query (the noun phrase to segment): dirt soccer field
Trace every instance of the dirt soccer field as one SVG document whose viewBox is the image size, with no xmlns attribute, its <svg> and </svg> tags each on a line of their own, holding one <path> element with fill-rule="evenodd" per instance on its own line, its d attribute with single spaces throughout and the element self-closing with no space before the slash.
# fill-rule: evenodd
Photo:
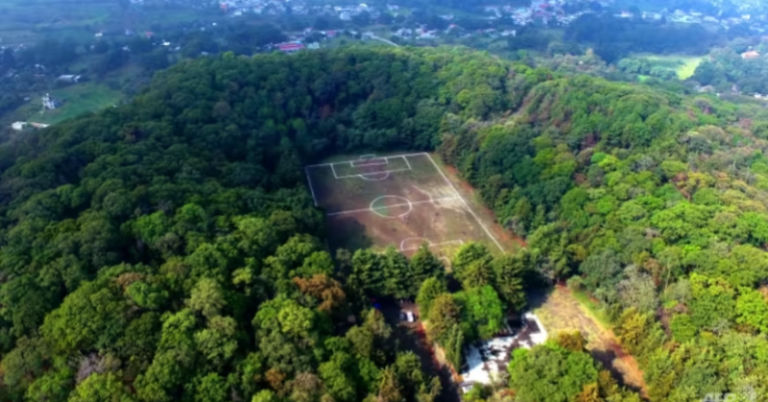
<svg viewBox="0 0 768 402">
<path fill-rule="evenodd" d="M 308 166 L 305 170 L 316 205 L 327 212 L 331 247 L 354 250 L 363 247 L 372 247 L 381 249 L 392 245 L 410 257 L 424 241 L 430 245 L 432 252 L 443 259 L 451 259 L 456 250 L 463 244 L 471 241 L 484 243 L 492 253 L 504 253 L 502 246 L 454 187 L 428 153 L 387 156 L 364 155 L 351 160 Z"/>
</svg>

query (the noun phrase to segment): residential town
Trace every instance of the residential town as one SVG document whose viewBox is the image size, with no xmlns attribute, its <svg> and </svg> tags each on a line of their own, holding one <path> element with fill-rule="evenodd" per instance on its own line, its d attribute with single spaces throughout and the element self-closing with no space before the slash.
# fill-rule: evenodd
<svg viewBox="0 0 768 402">
<path fill-rule="evenodd" d="M 370 20 L 376 20 L 383 12 L 395 17 L 407 14 L 410 10 L 408 3 L 389 3 L 377 5 L 363 3 L 352 5 L 319 4 L 301 0 L 296 1 L 282 0 L 221 0 L 220 5 L 221 10 L 228 15 L 235 17 L 251 14 L 264 15 L 324 16 L 337 18 L 342 21 L 351 21 L 355 18 L 364 14 Z M 582 15 L 600 10 L 616 9 L 617 5 L 614 0 L 532 0 L 529 7 L 518 7 L 502 2 L 495 5 L 485 5 L 479 12 L 477 17 L 493 23 L 523 27 L 534 24 L 541 24 L 551 26 L 566 26 Z M 708 15 L 695 10 L 665 9 L 653 11 L 622 10 L 613 14 L 620 18 L 638 18 L 654 21 L 666 20 L 671 23 L 716 25 L 728 29 L 747 24 L 750 30 L 761 33 L 766 31 L 766 15 L 762 13 L 749 14 L 755 9 L 740 8 L 743 14 L 733 15 L 736 10 L 725 11 L 721 9 L 714 15 Z M 433 31 L 406 31 L 393 33 L 404 39 L 434 39 L 440 36 L 441 32 Z M 450 28 L 442 33 L 446 34 L 463 27 L 455 23 L 455 15 L 443 13 L 440 17 L 451 23 Z M 513 30 L 490 31 L 493 36 L 513 36 Z"/>
<path fill-rule="evenodd" d="M 445 21 L 446 29 L 436 29 L 426 21 L 419 21 L 406 27 L 401 24 L 384 34 L 388 38 L 397 38 L 403 42 L 436 40 L 446 37 L 462 38 L 483 37 L 494 39 L 516 36 L 520 28 L 531 26 L 566 27 L 584 14 L 610 12 L 617 18 L 662 21 L 681 24 L 699 24 L 722 27 L 727 30 L 738 27 L 761 33 L 766 31 L 766 14 L 758 12 L 760 5 L 741 5 L 738 10 L 724 10 L 722 4 L 715 8 L 718 12 L 707 14 L 696 10 L 665 9 L 655 10 L 621 9 L 615 0 L 531 0 L 530 5 L 526 7 L 515 6 L 510 3 L 502 1 L 496 4 L 479 7 L 469 14 L 464 10 L 462 19 L 449 12 L 439 13 L 439 17 Z M 358 3 L 329 1 L 325 3 L 306 0 L 219 0 L 214 2 L 195 0 L 177 0 L 171 2 L 197 8 L 215 5 L 223 15 L 233 18 L 249 16 L 280 17 L 324 17 L 344 23 L 353 22 L 365 32 L 367 25 L 379 25 L 381 15 L 391 16 L 390 20 L 399 21 L 413 16 L 414 6 L 405 1 L 394 2 Z M 332 39 L 342 33 L 360 39 L 370 39 L 371 35 L 363 37 L 362 32 L 354 31 L 315 30 L 311 29 L 292 33 L 288 45 L 283 44 L 270 48 L 288 52 L 302 50 L 319 38 Z M 485 28 L 466 27 L 467 15 L 472 15 L 476 21 L 485 21 Z M 152 5 L 156 0 L 130 0 L 136 6 Z M 126 35 L 134 34 L 133 30 L 126 28 Z M 94 36 L 101 37 L 105 33 L 98 31 Z M 169 42 L 163 41 L 163 46 L 171 46 Z"/>
<path fill-rule="evenodd" d="M 150 61 L 150 51 L 160 67 L 184 58 L 204 56 L 230 49 L 232 27 L 254 26 L 253 21 L 268 22 L 275 34 L 267 40 L 256 43 L 253 35 L 244 33 L 242 47 L 235 52 L 248 53 L 277 51 L 287 53 L 338 46 L 357 41 L 385 44 L 391 46 L 431 46 L 449 44 L 490 50 L 505 56 L 514 57 L 518 49 L 531 49 L 531 37 L 537 35 L 546 42 L 549 38 L 540 29 L 564 31 L 584 22 L 588 14 L 626 20 L 628 25 L 645 22 L 684 29 L 698 23 L 724 35 L 727 30 L 738 29 L 739 36 L 750 35 L 762 36 L 766 29 L 766 14 L 760 11 L 759 4 L 727 9 L 722 5 L 709 7 L 706 11 L 663 8 L 666 3 L 648 1 L 642 10 L 637 7 L 625 7 L 615 0 L 532 0 L 525 6 L 511 0 L 458 9 L 441 6 L 430 7 L 428 1 L 415 5 L 407 0 L 369 0 L 365 3 L 339 0 L 163 0 L 163 4 L 204 10 L 211 18 L 181 23 L 168 30 L 124 23 L 89 27 L 90 42 L 80 47 L 81 55 L 115 61 L 116 67 L 130 59 L 139 64 Z M 35 64 L 23 66 L 10 64 L 0 71 L 0 87 L 9 88 L 18 87 L 20 80 L 35 91 L 21 93 L 4 106 L 9 109 L 34 100 L 35 105 L 45 92 L 86 83 L 101 76 L 94 70 L 105 66 L 106 62 L 83 64 L 74 69 L 49 64 L 45 57 Z M 0 38 L 0 52 L 11 58 L 19 58 L 33 48 L 35 44 L 5 41 Z M 132 7 L 150 12 L 159 5 L 158 0 L 131 0 Z M 756 60 L 766 50 L 738 49 L 744 60 Z M 215 45 L 204 48 L 194 43 L 204 35 Z M 141 50 L 134 48 L 139 39 L 149 43 L 149 48 Z M 42 108 L 44 114 L 61 108 L 48 102 L 49 107 Z M 61 101 L 69 101 L 70 97 L 63 95 Z"/>
</svg>

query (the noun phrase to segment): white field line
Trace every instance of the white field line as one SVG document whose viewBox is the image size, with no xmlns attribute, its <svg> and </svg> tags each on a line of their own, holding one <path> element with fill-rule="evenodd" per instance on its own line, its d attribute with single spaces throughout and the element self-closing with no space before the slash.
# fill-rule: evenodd
<svg viewBox="0 0 768 402">
<path fill-rule="evenodd" d="M 499 242 L 486 226 L 482 222 L 475 212 L 474 212 L 465 199 L 464 199 L 445 174 L 439 167 L 433 159 L 430 154 L 425 154 L 429 159 L 447 183 L 453 190 L 456 195 L 463 203 L 467 208 L 471 215 L 475 218 L 479 225 L 483 228 L 486 233 L 493 241 L 502 253 L 506 254 L 504 249 Z"/>
<path fill-rule="evenodd" d="M 433 199 L 433 195 L 420 188 L 415 185 L 411 185 L 411 187 L 412 187 L 418 191 L 428 196 L 430 199 L 431 200 Z"/>
<path fill-rule="evenodd" d="M 353 167 L 381 166 L 390 164 L 388 158 L 377 158 L 373 159 L 367 159 L 355 161 L 350 161 L 350 166 Z M 359 164 L 355 163 L 359 162 Z"/>
<path fill-rule="evenodd" d="M 447 197 L 442 199 L 431 200 L 417 201 L 405 203 L 401 203 L 379 207 L 373 208 L 370 207 L 366 208 L 336 212 L 327 214 L 327 216 L 335 216 L 348 214 L 352 214 L 364 212 L 371 212 L 382 209 L 389 208 L 413 205 L 428 204 L 430 203 L 433 204 L 440 201 L 448 201 L 457 199 L 457 197 Z"/>
<path fill-rule="evenodd" d="M 329 165 L 331 169 L 335 179 L 339 179 L 339 177 L 338 177 L 334 167 L 334 164 L 331 164 Z"/>
<path fill-rule="evenodd" d="M 342 176 L 336 176 L 334 169 L 335 179 L 339 180 L 343 179 L 356 178 L 361 178 L 361 176 L 370 176 L 384 174 L 389 174 L 398 172 L 409 171 L 410 169 L 401 168 L 401 169 L 384 170 L 375 172 L 359 174 L 354 174 Z"/>
<path fill-rule="evenodd" d="M 412 167 L 409 162 L 407 157 L 406 156 L 402 156 L 403 159 L 406 163 L 409 169 L 409 170 L 413 170 Z"/>
<path fill-rule="evenodd" d="M 359 162 L 361 160 L 359 159 L 355 160 L 351 160 L 320 164 L 310 165 L 304 166 L 307 168 L 324 167 L 334 165 L 351 163 L 351 162 L 355 161 Z M 403 154 L 384 157 L 381 158 L 393 159 L 394 158 L 420 156 L 430 156 L 426 153 L 422 152 L 420 153 Z"/>
<path fill-rule="evenodd" d="M 305 172 L 311 192 L 313 199 L 315 207 L 318 207 L 318 203 L 316 195 L 314 191 L 312 182 L 311 177 L 310 177 L 308 168 L 305 168 Z"/>
<path fill-rule="evenodd" d="M 376 176 L 380 174 L 380 173 L 367 174 L 363 174 L 357 175 L 357 177 L 363 180 L 373 182 L 381 181 L 385 180 L 390 177 L 390 173 L 386 172 L 384 176 L 379 178 L 372 178 L 369 176 Z"/>
</svg>

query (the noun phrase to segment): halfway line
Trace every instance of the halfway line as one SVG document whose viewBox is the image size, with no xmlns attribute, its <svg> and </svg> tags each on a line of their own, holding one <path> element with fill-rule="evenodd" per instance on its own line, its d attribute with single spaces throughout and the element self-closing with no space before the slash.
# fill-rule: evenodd
<svg viewBox="0 0 768 402">
<path fill-rule="evenodd" d="M 413 205 L 417 205 L 431 203 L 433 204 L 440 201 L 445 201 L 456 200 L 458 197 L 447 197 L 434 200 L 415 201 L 415 202 L 402 203 L 384 206 L 372 208 L 367 208 L 354 210 L 350 210 L 331 213 L 328 213 L 327 216 L 335 216 L 339 215 L 359 213 L 364 212 L 370 212 L 383 209 L 397 207 Z"/>
</svg>

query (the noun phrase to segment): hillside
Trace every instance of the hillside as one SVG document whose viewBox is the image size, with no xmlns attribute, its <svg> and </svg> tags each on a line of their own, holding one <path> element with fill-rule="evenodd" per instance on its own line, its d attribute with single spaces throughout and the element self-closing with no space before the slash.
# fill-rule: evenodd
<svg viewBox="0 0 768 402">
<path fill-rule="evenodd" d="M 448 361 L 459 363 L 462 344 L 494 334 L 506 311 L 524 308 L 523 289 L 558 280 L 589 293 L 602 304 L 624 349 L 638 358 L 651 401 L 690 401 L 711 393 L 748 392 L 765 396 L 768 373 L 768 304 L 766 296 L 768 225 L 766 111 L 747 105 L 738 106 L 703 97 L 689 98 L 636 85 L 613 83 L 591 77 L 566 77 L 462 49 L 348 48 L 340 50 L 246 58 L 230 54 L 182 63 L 156 75 L 152 85 L 129 104 L 69 121 L 0 147 L 0 309 L 1 400 L 70 401 L 248 401 L 440 401 L 441 383 L 396 343 L 383 316 L 370 306 L 371 298 L 416 297 L 423 316 L 430 318 L 429 337 L 448 350 Z M 464 244 L 451 261 L 452 273 L 424 246 L 409 260 L 393 248 L 382 252 L 328 250 L 326 222 L 305 182 L 304 167 L 336 154 L 399 151 L 435 151 L 471 183 L 505 228 L 526 239 L 529 247 L 510 256 L 493 256 L 482 245 Z M 483 399 L 535 401 L 638 400 L 639 396 L 620 386 L 586 353 L 578 335 L 566 334 L 544 345 L 514 353 L 507 392 Z M 460 291 L 450 294 L 446 283 L 458 284 Z"/>
</svg>

